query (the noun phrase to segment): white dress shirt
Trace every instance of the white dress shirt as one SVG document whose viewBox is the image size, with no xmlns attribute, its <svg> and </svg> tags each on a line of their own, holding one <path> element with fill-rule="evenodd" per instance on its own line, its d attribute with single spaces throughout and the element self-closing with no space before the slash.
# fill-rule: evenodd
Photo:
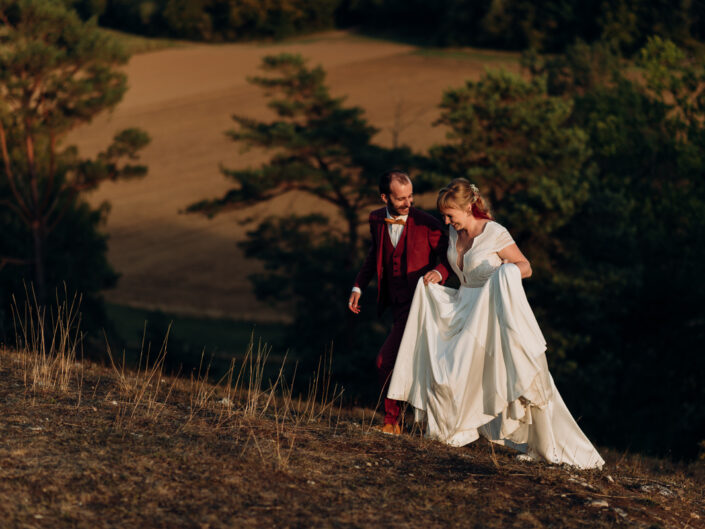
<svg viewBox="0 0 705 529">
<path fill-rule="evenodd" d="M 393 247 L 396 248 L 402 234 L 405 224 L 392 224 L 388 224 L 388 231 Z M 408 215 L 400 215 L 396 217 L 391 215 L 387 208 L 387 213 L 386 218 L 396 220 L 401 219 L 406 223 Z"/>
</svg>

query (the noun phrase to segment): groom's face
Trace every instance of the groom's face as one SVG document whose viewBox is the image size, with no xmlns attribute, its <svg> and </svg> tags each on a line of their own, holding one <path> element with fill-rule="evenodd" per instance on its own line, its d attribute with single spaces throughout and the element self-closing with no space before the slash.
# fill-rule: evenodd
<svg viewBox="0 0 705 529">
<path fill-rule="evenodd" d="M 395 180 L 391 182 L 389 195 L 383 194 L 381 196 L 386 205 L 391 215 L 395 216 L 402 215 L 408 215 L 410 208 L 413 203 L 413 187 L 410 182 L 404 183 Z"/>
</svg>

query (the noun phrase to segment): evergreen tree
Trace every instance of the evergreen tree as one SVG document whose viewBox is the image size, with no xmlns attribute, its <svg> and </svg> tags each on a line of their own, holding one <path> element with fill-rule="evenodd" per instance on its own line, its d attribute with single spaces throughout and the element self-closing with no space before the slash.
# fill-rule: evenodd
<svg viewBox="0 0 705 529">
<path fill-rule="evenodd" d="M 105 261 L 105 239 L 95 231 L 104 218 L 105 208 L 92 210 L 81 200 L 81 193 L 94 189 L 102 182 L 143 176 L 147 168 L 132 163 L 150 138 L 139 129 L 129 129 L 116 134 L 112 143 L 93 159 L 80 157 L 75 146 L 62 147 L 62 141 L 71 130 L 90 121 L 98 113 L 114 107 L 121 99 L 126 89 L 126 77 L 116 67 L 126 62 L 128 56 L 92 23 L 84 23 L 61 2 L 49 0 L 0 0 L 0 16 L 2 47 L 0 54 L 0 195 L 2 231 L 0 254 L 0 269 L 5 263 L 3 287 L 15 288 L 29 270 L 40 302 L 45 303 L 52 288 L 67 280 L 90 295 L 114 282 L 114 274 Z"/>
<path fill-rule="evenodd" d="M 235 183 L 235 187 L 219 199 L 202 201 L 189 207 L 189 211 L 214 215 L 220 211 L 263 202 L 290 191 L 303 191 L 335 206 L 345 224 L 346 262 L 353 263 L 358 258 L 360 247 L 358 228 L 366 219 L 366 208 L 379 203 L 378 176 L 384 168 L 411 160 L 409 149 L 387 149 L 373 145 L 370 138 L 378 131 L 365 121 L 361 107 L 343 107 L 344 98 L 332 98 L 324 82 L 326 73 L 319 67 L 308 69 L 302 57 L 295 55 L 283 54 L 263 58 L 263 70 L 274 73 L 274 77 L 253 77 L 250 82 L 263 88 L 270 100 L 268 106 L 274 110 L 279 119 L 268 123 L 237 115 L 232 118 L 239 127 L 227 133 L 230 138 L 245 148 L 256 147 L 275 151 L 270 161 L 259 168 L 236 170 L 223 169 L 224 175 Z"/>
<path fill-rule="evenodd" d="M 360 227 L 366 223 L 370 207 L 379 204 L 378 175 L 390 167 L 411 164 L 413 158 L 408 148 L 388 149 L 371 144 L 371 140 L 376 131 L 364 118 L 362 108 L 344 106 L 344 98 L 332 98 L 325 83 L 325 73 L 321 67 L 309 68 L 301 56 L 284 54 L 264 57 L 262 68 L 271 75 L 251 78 L 251 82 L 263 89 L 277 117 L 269 123 L 237 115 L 232 118 L 238 126 L 227 135 L 242 147 L 266 149 L 272 153 L 271 159 L 260 167 L 240 170 L 223 169 L 223 174 L 235 184 L 223 197 L 191 205 L 187 211 L 209 215 L 266 201 L 293 191 L 303 192 L 335 206 L 339 218 L 330 219 L 318 214 L 269 218 L 248 234 L 248 239 L 242 244 L 247 256 L 262 259 L 266 271 L 252 276 L 258 297 L 273 301 L 294 301 L 294 320 L 288 344 L 305 356 L 315 359 L 334 341 L 337 349 L 349 349 L 355 340 L 359 349 L 361 336 L 356 336 L 345 305 L 356 269 L 361 260 Z M 348 371 L 349 379 L 354 371 L 363 378 L 370 368 L 342 367 L 345 360 L 341 358 L 338 371 Z M 368 349 L 363 359 L 348 358 L 354 362 L 371 362 Z M 366 317 L 375 316 L 371 306 Z M 365 297 L 374 302 L 374 293 Z"/>
</svg>

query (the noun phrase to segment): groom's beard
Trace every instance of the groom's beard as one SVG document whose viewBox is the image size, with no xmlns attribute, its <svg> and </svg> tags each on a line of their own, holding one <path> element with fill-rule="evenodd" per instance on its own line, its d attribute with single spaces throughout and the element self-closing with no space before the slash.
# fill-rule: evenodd
<svg viewBox="0 0 705 529">
<path fill-rule="evenodd" d="M 398 209 L 393 206 L 389 205 L 388 209 L 389 209 L 390 214 L 394 217 L 396 217 L 402 215 L 408 215 L 410 210 L 410 206 Z"/>
</svg>

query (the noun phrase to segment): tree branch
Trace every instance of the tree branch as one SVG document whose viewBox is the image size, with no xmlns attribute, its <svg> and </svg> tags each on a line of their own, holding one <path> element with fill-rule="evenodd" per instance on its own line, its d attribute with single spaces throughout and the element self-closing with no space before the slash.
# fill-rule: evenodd
<svg viewBox="0 0 705 529">
<path fill-rule="evenodd" d="M 332 202 L 335 204 L 343 207 L 346 211 L 350 206 L 349 201 L 342 191 L 339 186 L 336 186 L 331 182 L 334 192 L 337 198 L 337 202 Z M 318 163 L 322 171 L 327 174 L 331 174 L 331 169 L 327 162 L 317 153 L 313 153 L 312 156 Z"/>
<path fill-rule="evenodd" d="M 10 209 L 14 211 L 21 219 L 25 224 L 29 225 L 31 224 L 30 217 L 20 208 L 18 206 L 7 200 L 0 200 L 0 204 L 5 205 Z"/>
<path fill-rule="evenodd" d="M 30 261 L 14 258 L 4 256 L 0 256 L 0 272 L 7 264 L 22 265 L 26 265 L 30 264 Z"/>
<path fill-rule="evenodd" d="M 70 188 L 66 190 L 69 194 L 63 206 L 52 223 L 45 226 L 46 232 L 47 234 L 53 231 L 70 207 L 73 202 L 78 196 L 80 191 L 76 188 Z M 49 217 L 59 203 L 60 199 L 60 195 L 56 195 L 44 218 L 48 221 Z"/>
</svg>

